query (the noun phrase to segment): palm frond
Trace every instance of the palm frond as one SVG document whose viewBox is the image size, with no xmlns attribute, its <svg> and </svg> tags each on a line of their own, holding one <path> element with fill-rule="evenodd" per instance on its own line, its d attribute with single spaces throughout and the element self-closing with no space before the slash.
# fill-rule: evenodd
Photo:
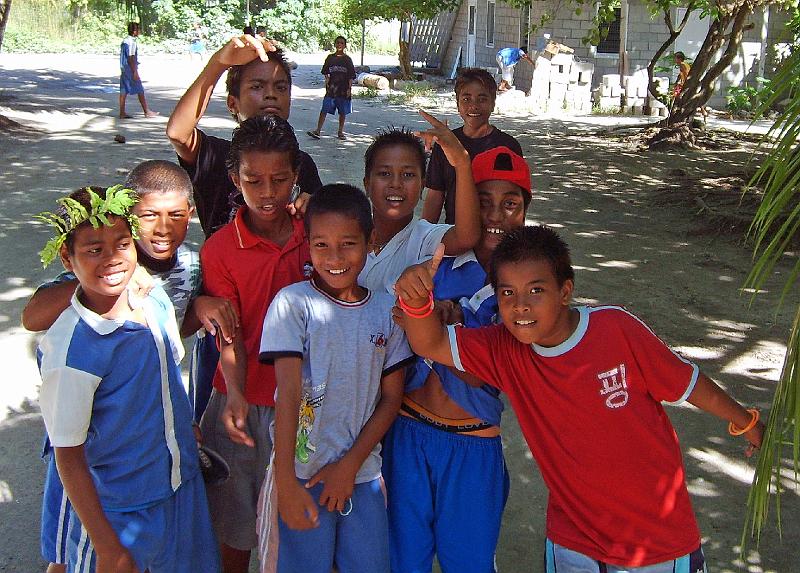
<svg viewBox="0 0 800 573">
<path fill-rule="evenodd" d="M 762 144 L 769 147 L 767 157 L 752 179 L 750 185 L 758 185 L 764 188 L 763 198 L 748 232 L 754 240 L 754 263 L 744 285 L 757 293 L 773 273 L 775 267 L 800 237 L 800 149 L 797 145 L 800 128 L 800 51 L 795 51 L 789 56 L 772 82 L 773 91 L 758 111 L 761 115 L 775 104 L 788 98 L 789 103 L 770 129 Z M 781 535 L 781 495 L 789 468 L 796 484 L 800 475 L 800 305 L 798 305 L 787 345 L 787 352 L 770 411 L 753 481 L 748 498 L 747 511 L 742 538 L 742 548 L 750 537 L 755 537 L 758 544 L 769 517 L 773 495 L 778 531 Z M 800 278 L 800 258 L 789 272 L 782 290 L 779 305 L 783 302 Z M 791 462 L 785 461 L 791 455 Z"/>
</svg>

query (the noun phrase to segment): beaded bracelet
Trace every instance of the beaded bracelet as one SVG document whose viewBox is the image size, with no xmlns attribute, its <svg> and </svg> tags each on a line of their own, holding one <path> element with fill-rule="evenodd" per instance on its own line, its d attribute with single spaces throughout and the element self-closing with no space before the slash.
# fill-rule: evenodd
<svg viewBox="0 0 800 573">
<path fill-rule="evenodd" d="M 744 434 L 748 432 L 755 427 L 758 422 L 760 418 L 760 412 L 756 409 L 746 409 L 751 415 L 751 419 L 749 423 L 743 428 L 739 428 L 731 421 L 728 426 L 728 431 L 730 435 L 735 436 L 739 436 Z"/>
<path fill-rule="evenodd" d="M 399 295 L 398 298 L 398 303 L 400 307 L 407 316 L 414 318 L 425 318 L 431 315 L 434 310 L 434 302 L 433 293 L 429 291 L 429 301 L 425 306 L 417 308 L 409 306 Z"/>
</svg>

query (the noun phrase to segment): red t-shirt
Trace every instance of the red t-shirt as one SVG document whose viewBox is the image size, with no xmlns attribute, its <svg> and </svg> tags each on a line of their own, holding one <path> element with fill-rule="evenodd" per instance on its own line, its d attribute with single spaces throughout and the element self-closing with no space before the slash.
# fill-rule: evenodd
<svg viewBox="0 0 800 573">
<path fill-rule="evenodd" d="M 547 536 L 556 543 L 612 565 L 643 566 L 674 559 L 698 549 L 701 540 L 685 483 L 685 474 L 677 436 L 660 401 L 678 402 L 686 399 L 693 389 L 699 372 L 696 366 L 674 353 L 640 320 L 620 307 L 579 307 L 580 323 L 569 339 L 553 349 L 526 345 L 515 339 L 502 325 L 473 329 L 451 327 L 450 334 L 455 366 L 475 375 L 508 394 L 524 436 L 550 491 L 547 514 Z"/>
<path fill-rule="evenodd" d="M 247 371 L 245 397 L 249 404 L 273 406 L 276 383 L 273 365 L 261 364 L 258 359 L 263 323 L 268 308 L 276 293 L 283 287 L 310 278 L 312 270 L 309 247 L 302 221 L 293 220 L 294 232 L 283 247 L 254 235 L 247 227 L 242 217 L 247 207 L 241 207 L 234 219 L 208 238 L 200 252 L 204 294 L 226 298 L 233 303 L 240 316 L 241 328 L 247 356 Z M 226 385 L 219 364 L 214 376 L 214 388 L 226 394 Z"/>
</svg>

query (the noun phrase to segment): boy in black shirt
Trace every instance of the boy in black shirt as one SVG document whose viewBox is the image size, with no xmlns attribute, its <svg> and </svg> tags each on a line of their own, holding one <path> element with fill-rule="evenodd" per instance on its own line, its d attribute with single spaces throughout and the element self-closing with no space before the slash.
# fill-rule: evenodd
<svg viewBox="0 0 800 573">
<path fill-rule="evenodd" d="M 231 220 L 233 211 L 241 204 L 241 197 L 229 176 L 225 164 L 231 141 L 208 135 L 196 126 L 205 112 L 216 84 L 224 72 L 228 71 L 226 82 L 228 110 L 239 123 L 255 115 L 274 114 L 287 120 L 290 112 L 291 78 L 290 70 L 282 52 L 268 41 L 245 35 L 232 39 L 213 55 L 203 70 L 179 101 L 168 122 L 166 132 L 178 156 L 180 164 L 189 174 L 192 180 L 197 214 L 206 238 Z M 322 186 L 316 165 L 309 155 L 301 151 L 297 179 L 300 195 L 290 210 L 303 211 L 309 196 Z"/>
<path fill-rule="evenodd" d="M 319 139 L 322 127 L 328 114 L 339 113 L 339 122 L 338 137 L 341 141 L 346 139 L 344 132 L 345 118 L 352 111 L 351 104 L 351 89 L 352 83 L 356 76 L 352 59 L 343 52 L 346 47 L 346 39 L 339 35 L 335 40 L 335 53 L 327 56 L 321 71 L 325 78 L 326 94 L 324 98 L 316 130 L 311 130 L 306 133 L 315 139 Z"/>
<path fill-rule="evenodd" d="M 452 131 L 467 151 L 471 159 L 482 152 L 501 146 L 507 147 L 517 154 L 523 156 L 521 146 L 515 138 L 488 123 L 494 109 L 497 87 L 496 82 L 491 74 L 484 70 L 476 68 L 465 68 L 459 72 L 455 85 L 458 112 L 464 122 L 463 126 Z M 453 225 L 455 221 L 455 171 L 448 161 L 441 147 L 437 144 L 433 148 L 426 174 L 425 184 L 427 188 L 422 217 L 432 223 L 438 223 L 444 206 L 445 212 L 445 222 Z"/>
</svg>

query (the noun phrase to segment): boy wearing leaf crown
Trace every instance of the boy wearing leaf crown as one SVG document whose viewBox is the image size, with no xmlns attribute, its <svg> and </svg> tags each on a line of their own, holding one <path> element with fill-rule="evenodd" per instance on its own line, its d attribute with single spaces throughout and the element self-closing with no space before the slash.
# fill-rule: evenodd
<svg viewBox="0 0 800 573">
<path fill-rule="evenodd" d="M 42 381 L 40 405 L 63 485 L 73 507 L 66 550 L 68 571 L 218 572 L 219 560 L 198 465 L 190 405 L 182 385 L 179 364 L 183 352 L 172 305 L 159 285 L 141 299 L 127 290 L 137 262 L 134 240 L 139 220 L 129 211 L 136 200 L 132 191 L 119 187 L 85 188 L 60 201 L 61 209 L 38 217 L 56 228 L 56 235 L 40 254 L 45 265 L 59 256 L 66 269 L 74 273 L 80 284 L 67 308 L 46 333 L 37 351 Z"/>
</svg>

